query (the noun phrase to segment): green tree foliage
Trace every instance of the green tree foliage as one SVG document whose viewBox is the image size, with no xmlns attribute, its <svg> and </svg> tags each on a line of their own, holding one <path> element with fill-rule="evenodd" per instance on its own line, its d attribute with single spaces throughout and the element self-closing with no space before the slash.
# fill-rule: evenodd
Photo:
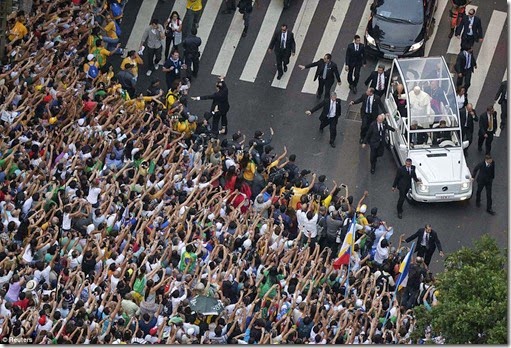
<svg viewBox="0 0 511 348">
<path fill-rule="evenodd" d="M 494 239 L 487 235 L 483 235 L 480 239 L 474 242 L 474 248 L 465 247 L 446 258 L 445 271 L 438 275 L 437 285 L 439 304 L 430 311 L 426 311 L 422 306 L 415 310 L 417 321 L 416 329 L 412 337 L 416 339 L 424 336 L 424 328 L 431 326 L 433 336 L 443 335 L 446 344 L 464 344 L 468 343 L 489 344 L 507 344 L 507 259 L 505 251 L 501 250 Z"/>
</svg>

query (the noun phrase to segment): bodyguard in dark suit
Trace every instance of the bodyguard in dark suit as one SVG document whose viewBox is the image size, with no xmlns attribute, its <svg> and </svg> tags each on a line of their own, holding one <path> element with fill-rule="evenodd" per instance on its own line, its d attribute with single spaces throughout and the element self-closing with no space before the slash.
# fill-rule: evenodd
<svg viewBox="0 0 511 348">
<path fill-rule="evenodd" d="M 283 72 L 287 72 L 287 66 L 289 63 L 290 56 L 295 54 L 296 45 L 294 38 L 294 34 L 288 29 L 286 24 L 282 24 L 281 29 L 275 32 L 270 43 L 268 51 L 270 52 L 274 49 L 276 57 L 277 65 L 277 73 L 278 71 L 277 79 L 281 79 Z"/>
<path fill-rule="evenodd" d="M 319 118 L 321 122 L 319 130 L 323 133 L 323 129 L 329 124 L 330 134 L 330 142 L 331 147 L 335 148 L 336 128 L 339 118 L 341 114 L 341 99 L 337 98 L 336 92 L 332 92 L 330 99 L 326 99 L 321 102 L 310 110 L 306 111 L 306 115 L 310 115 L 319 109 L 323 109 Z"/>
<path fill-rule="evenodd" d="M 340 76 L 337 64 L 331 60 L 332 58 L 331 54 L 325 54 L 324 58 L 312 63 L 305 65 L 298 65 L 301 70 L 307 69 L 313 67 L 317 67 L 314 77 L 314 81 L 318 80 L 319 83 L 317 93 L 316 95 L 319 100 L 324 90 L 324 99 L 327 99 L 329 97 L 331 88 L 334 82 L 334 77 L 340 86 L 341 83 Z"/>
<path fill-rule="evenodd" d="M 350 101 L 349 105 L 352 105 L 362 103 L 360 112 L 362 121 L 360 133 L 360 143 L 362 143 L 366 135 L 369 126 L 372 122 L 376 120 L 377 116 L 380 112 L 384 112 L 384 107 L 379 96 L 374 95 L 374 88 L 368 88 L 365 94 L 353 101 Z"/>
<path fill-rule="evenodd" d="M 230 109 L 230 105 L 228 99 L 228 89 L 226 84 L 222 77 L 216 84 L 216 92 L 210 95 L 203 96 L 197 97 L 192 97 L 191 100 L 212 100 L 211 111 L 213 115 L 212 128 L 212 132 L 216 134 L 227 134 L 227 113 Z M 222 129 L 219 132 L 218 127 L 221 120 Z"/>
<path fill-rule="evenodd" d="M 469 147 L 472 142 L 474 129 L 474 121 L 478 121 L 478 118 L 472 104 L 468 103 L 465 107 L 459 110 L 460 114 L 460 121 L 462 129 L 462 133 L 463 141 L 469 140 Z M 466 155 L 467 153 L 468 147 L 464 150 Z"/>
<path fill-rule="evenodd" d="M 491 214 L 491 215 L 495 215 L 495 213 L 492 209 L 492 183 L 495 176 L 495 163 L 490 155 L 485 155 L 485 160 L 475 166 L 472 177 L 476 179 L 478 185 L 476 195 L 476 206 L 480 208 L 481 193 L 484 188 L 486 188 L 487 212 Z"/>
<path fill-rule="evenodd" d="M 371 174 L 375 174 L 375 169 L 377 158 L 383 155 L 386 144 L 386 135 L 385 137 L 386 130 L 394 131 L 396 130 L 385 122 L 385 114 L 380 114 L 375 121 L 371 123 L 368 130 L 362 145 L 362 148 L 365 148 L 366 144 L 369 144 L 371 150 L 370 155 L 371 170 Z"/>
<path fill-rule="evenodd" d="M 483 39 L 483 31 L 480 18 L 475 15 L 475 10 L 470 8 L 469 13 L 464 15 L 460 23 L 456 29 L 455 35 L 459 38 L 461 34 L 461 47 L 473 47 L 475 42 L 481 42 Z"/>
<path fill-rule="evenodd" d="M 507 122 L 507 80 L 506 80 L 501 83 L 501 84 L 497 93 L 495 97 L 495 101 L 499 101 L 498 102 L 501 106 L 501 118 L 500 129 L 504 129 Z"/>
<path fill-rule="evenodd" d="M 366 65 L 365 46 L 361 42 L 360 35 L 354 35 L 354 42 L 349 44 L 346 51 L 345 68 L 348 73 L 348 81 L 349 87 L 353 94 L 357 94 L 357 85 L 359 80 L 361 67 Z"/>
<path fill-rule="evenodd" d="M 408 243 L 416 239 L 417 239 L 415 251 L 418 257 L 424 257 L 424 262 L 429 266 L 432 256 L 437 248 L 439 250 L 439 254 L 442 258 L 444 255 L 443 250 L 437 233 L 433 230 L 431 224 L 426 224 L 425 228 L 421 228 L 415 233 L 409 237 L 404 240 Z"/>
<path fill-rule="evenodd" d="M 398 219 L 402 219 L 403 205 L 407 194 L 411 187 L 411 182 L 412 178 L 415 182 L 420 182 L 420 180 L 416 174 L 416 167 L 412 165 L 412 160 L 408 157 L 405 162 L 405 165 L 397 169 L 396 175 L 392 187 L 392 191 L 399 190 L 399 198 L 397 204 Z"/>
<path fill-rule="evenodd" d="M 467 93 L 469 88 L 471 84 L 471 77 L 474 70 L 477 66 L 476 59 L 473 54 L 473 50 L 471 47 L 464 49 L 458 54 L 455 65 L 455 70 L 457 74 L 457 78 L 456 87 L 464 86 Z"/>
<path fill-rule="evenodd" d="M 491 146 L 497 126 L 497 113 L 494 111 L 493 106 L 488 106 L 486 113 L 479 116 L 479 130 L 478 147 L 478 151 L 482 151 L 482 146 L 485 141 L 485 145 L 486 155 L 489 155 L 491 151 Z"/>
<path fill-rule="evenodd" d="M 385 67 L 383 65 L 379 65 L 377 71 L 373 71 L 365 81 L 365 85 L 374 88 L 376 95 L 380 97 L 384 95 L 387 88 L 388 83 L 390 74 L 389 70 L 385 71 Z"/>
</svg>

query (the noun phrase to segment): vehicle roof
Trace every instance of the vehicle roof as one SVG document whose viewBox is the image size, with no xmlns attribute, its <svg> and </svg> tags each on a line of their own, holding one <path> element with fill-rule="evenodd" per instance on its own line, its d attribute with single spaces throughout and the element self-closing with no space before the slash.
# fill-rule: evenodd
<svg viewBox="0 0 511 348">
<path fill-rule="evenodd" d="M 430 128 L 430 125 L 445 120 L 449 128 L 459 127 L 459 115 L 456 100 L 454 85 L 447 65 L 443 57 L 425 57 L 423 58 L 416 58 L 394 59 L 393 68 L 399 70 L 404 87 L 407 101 L 408 115 L 410 124 L 415 121 L 424 128 Z"/>
</svg>

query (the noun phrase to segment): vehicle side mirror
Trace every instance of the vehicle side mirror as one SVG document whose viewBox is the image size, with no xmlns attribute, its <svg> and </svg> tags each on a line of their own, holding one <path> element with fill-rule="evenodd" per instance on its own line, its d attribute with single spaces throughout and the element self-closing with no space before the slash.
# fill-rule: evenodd
<svg viewBox="0 0 511 348">
<path fill-rule="evenodd" d="M 464 149 L 468 148 L 469 144 L 469 141 L 467 140 L 465 141 L 463 141 L 462 144 L 462 148 Z"/>
</svg>

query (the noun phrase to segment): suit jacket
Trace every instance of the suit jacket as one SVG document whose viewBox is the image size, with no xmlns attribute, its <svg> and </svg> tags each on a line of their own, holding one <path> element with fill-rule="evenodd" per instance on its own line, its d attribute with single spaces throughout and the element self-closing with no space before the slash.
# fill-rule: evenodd
<svg viewBox="0 0 511 348">
<path fill-rule="evenodd" d="M 274 34 L 270 42 L 269 49 L 274 49 L 276 53 L 284 54 L 285 55 L 290 57 L 291 53 L 295 53 L 296 46 L 295 42 L 294 35 L 290 30 L 287 30 L 286 43 L 286 48 L 285 49 L 281 49 L 281 38 L 282 32 L 279 27 L 279 29 Z"/>
<path fill-rule="evenodd" d="M 416 145 L 426 144 L 428 140 L 428 134 L 426 133 L 420 132 L 422 133 L 411 133 L 410 136 L 410 142 Z M 422 126 L 417 126 L 417 130 L 425 129 Z"/>
<path fill-rule="evenodd" d="M 474 167 L 473 173 L 473 177 L 476 178 L 476 181 L 481 184 L 487 183 L 491 183 L 495 176 L 495 161 L 493 160 L 489 167 L 486 166 L 486 162 L 484 161 L 481 162 Z"/>
<path fill-rule="evenodd" d="M 459 36 L 463 31 L 463 37 L 466 37 L 468 35 L 470 22 L 470 17 L 466 14 L 465 13 L 460 23 L 456 29 L 456 36 Z M 476 16 L 474 16 L 474 18 L 472 28 L 472 32 L 475 40 L 477 41 L 482 38 L 483 38 L 483 31 L 480 18 Z"/>
<path fill-rule="evenodd" d="M 359 44 L 359 50 L 355 52 L 355 45 L 354 43 L 350 43 L 347 48 L 346 53 L 345 64 L 348 66 L 361 66 L 366 63 L 365 46 L 364 44 Z"/>
<path fill-rule="evenodd" d="M 487 133 L 495 134 L 496 130 L 498 126 L 497 121 L 497 114 L 495 110 L 493 113 L 493 130 L 490 132 L 488 131 L 489 123 L 488 117 L 486 112 L 480 115 L 479 116 L 479 135 L 482 136 Z"/>
<path fill-rule="evenodd" d="M 383 130 L 381 136 L 379 131 L 377 121 L 373 121 L 370 125 L 366 134 L 364 141 L 365 144 L 369 144 L 372 149 L 378 148 L 381 144 L 386 145 L 386 138 L 385 134 L 386 130 L 395 131 L 394 127 L 389 126 L 385 120 L 383 123 Z"/>
<path fill-rule="evenodd" d="M 507 94 L 506 96 L 507 90 L 507 80 L 506 80 L 502 82 L 497 93 L 495 97 L 495 100 L 498 100 L 499 105 L 500 104 L 507 103 Z"/>
<path fill-rule="evenodd" d="M 461 126 L 463 129 L 467 128 L 472 134 L 474 130 L 474 117 L 470 116 L 467 111 L 466 108 L 463 108 L 459 110 L 460 116 L 460 120 Z M 467 125 L 465 128 L 465 121 L 467 121 Z M 467 119 L 468 116 L 468 121 Z M 477 121 L 477 116 L 476 119 Z"/>
<path fill-rule="evenodd" d="M 336 63 L 332 61 L 329 63 L 329 67 L 327 67 L 326 81 L 333 81 L 335 76 L 335 78 L 339 82 L 341 81 L 339 71 Z M 309 64 L 304 67 L 306 68 L 317 67 L 314 78 L 315 82 L 318 77 L 322 78 L 324 69 L 325 63 L 323 59 L 321 59 L 317 61 Z"/>
<path fill-rule="evenodd" d="M 366 86 L 374 88 L 375 90 L 377 89 L 378 75 L 378 71 L 373 71 L 365 81 L 364 83 Z M 390 71 L 388 71 L 390 70 L 384 71 L 384 87 L 383 91 L 386 91 L 390 75 Z"/>
<path fill-rule="evenodd" d="M 464 52 L 466 51 L 461 51 L 458 55 L 456 59 L 455 68 L 456 73 L 461 73 L 465 72 L 466 60 L 466 59 Z M 468 70 L 472 72 L 474 71 L 474 67 L 478 66 L 477 65 L 476 59 L 473 53 L 469 53 L 471 56 L 471 66 Z"/>
<path fill-rule="evenodd" d="M 224 87 L 220 90 L 211 95 L 201 96 L 200 99 L 203 100 L 212 99 L 213 101 L 211 107 L 211 111 L 214 111 L 216 106 L 218 106 L 218 109 L 220 113 L 226 114 L 229 110 L 230 106 L 228 100 L 228 90 L 227 86 L 224 80 Z"/>
<path fill-rule="evenodd" d="M 437 233 L 433 230 L 432 230 L 429 237 L 427 246 L 426 246 L 428 253 L 433 254 L 433 253 L 437 247 L 439 251 L 443 250 L 439 239 Z M 423 240 L 425 231 L 425 228 L 420 228 L 417 232 L 409 237 L 405 240 L 407 243 L 414 240 L 415 239 L 417 239 L 417 246 L 415 250 L 417 252 Z"/>
<path fill-rule="evenodd" d="M 384 112 L 384 107 L 380 97 L 379 96 L 373 95 L 373 101 L 371 113 L 372 118 L 375 119 L 380 112 Z M 352 102 L 356 104 L 362 103 L 361 108 L 361 115 L 365 114 L 368 98 L 369 96 L 365 93 L 357 99 Z"/>
<path fill-rule="evenodd" d="M 330 110 L 330 103 L 331 99 L 325 99 L 318 104 L 310 110 L 312 113 L 322 108 L 322 112 L 320 116 L 320 120 L 326 119 Z M 336 122 L 337 120 L 341 114 L 341 99 L 337 98 L 335 104 L 336 104 L 335 117 Z"/>
<path fill-rule="evenodd" d="M 411 181 L 412 179 L 416 182 L 420 181 L 419 180 L 416 174 L 416 168 L 413 164 L 411 167 L 411 174 L 409 174 L 405 165 L 403 165 L 397 169 L 395 178 L 392 187 L 397 188 L 401 191 L 405 191 L 407 192 L 411 187 Z"/>
</svg>

